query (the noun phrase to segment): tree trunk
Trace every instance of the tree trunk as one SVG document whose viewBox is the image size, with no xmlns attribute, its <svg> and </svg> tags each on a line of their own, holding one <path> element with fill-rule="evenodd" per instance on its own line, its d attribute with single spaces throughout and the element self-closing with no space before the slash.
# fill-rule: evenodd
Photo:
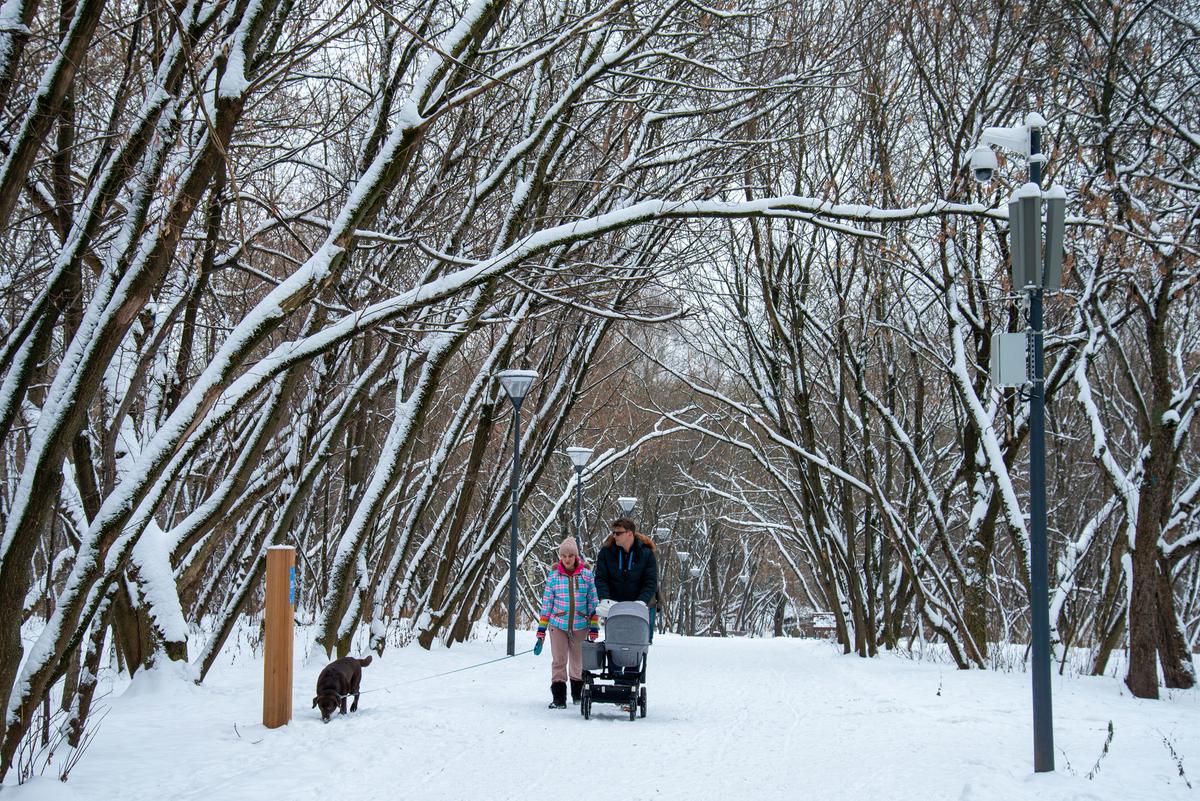
<svg viewBox="0 0 1200 801">
<path fill-rule="evenodd" d="M 83 661 L 83 669 L 67 725 L 68 731 L 68 744 L 77 749 L 82 741 L 98 681 L 98 676 L 112 609 L 112 603 L 119 590 L 115 584 L 108 591 L 94 618 Z"/>
<path fill-rule="evenodd" d="M 987 628 L 989 601 L 988 586 L 995 540 L 994 529 L 996 518 L 993 509 L 998 513 L 999 497 L 993 492 L 987 515 L 966 547 L 966 584 L 963 588 L 963 618 L 967 632 L 977 649 L 980 661 L 987 661 L 988 633 Z"/>
<path fill-rule="evenodd" d="M 151 624 L 147 617 L 145 608 L 128 595 L 129 586 L 124 576 L 119 573 L 114 582 L 117 587 L 111 610 L 111 620 L 114 646 L 121 654 L 130 675 L 135 674 L 139 668 L 151 666 L 154 651 L 151 639 Z"/>
<path fill-rule="evenodd" d="M 1159 565 L 1157 587 L 1157 610 L 1158 652 L 1166 686 L 1170 688 L 1191 689 L 1196 683 L 1195 669 L 1185 634 L 1175 607 L 1175 601 L 1170 579 L 1170 567 L 1166 559 L 1159 559 Z"/>
<path fill-rule="evenodd" d="M 1157 664 L 1158 640 L 1158 540 L 1161 530 L 1158 519 L 1165 489 L 1161 455 L 1155 453 L 1156 447 L 1152 444 L 1142 484 L 1134 546 L 1131 551 L 1132 573 L 1128 615 L 1129 637 L 1129 663 L 1125 682 L 1135 697 L 1153 699 L 1159 698 L 1159 688 Z"/>
</svg>

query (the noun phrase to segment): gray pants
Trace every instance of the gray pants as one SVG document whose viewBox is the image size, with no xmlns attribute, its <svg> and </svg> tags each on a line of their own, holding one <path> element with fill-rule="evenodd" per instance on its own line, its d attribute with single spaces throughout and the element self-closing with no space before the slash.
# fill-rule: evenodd
<svg viewBox="0 0 1200 801">
<path fill-rule="evenodd" d="M 548 630 L 552 654 L 552 682 L 566 682 L 568 677 L 574 680 L 580 680 L 582 676 L 582 644 L 587 635 L 587 628 L 569 632 L 550 626 Z"/>
</svg>

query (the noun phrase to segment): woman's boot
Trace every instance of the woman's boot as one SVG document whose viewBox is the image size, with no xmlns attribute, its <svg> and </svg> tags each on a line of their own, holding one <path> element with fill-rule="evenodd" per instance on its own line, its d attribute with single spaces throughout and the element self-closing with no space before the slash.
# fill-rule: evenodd
<svg viewBox="0 0 1200 801">
<path fill-rule="evenodd" d="M 566 682 L 557 681 L 551 683 L 552 700 L 548 707 L 553 709 L 557 708 L 560 709 L 566 707 Z"/>
</svg>

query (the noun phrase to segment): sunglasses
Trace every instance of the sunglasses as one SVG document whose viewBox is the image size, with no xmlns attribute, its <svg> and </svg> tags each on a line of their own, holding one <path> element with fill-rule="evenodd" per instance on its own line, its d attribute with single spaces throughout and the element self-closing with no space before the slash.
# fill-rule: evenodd
<svg viewBox="0 0 1200 801">
<path fill-rule="evenodd" d="M 627 533 L 631 533 L 630 531 L 623 529 L 612 529 L 612 534 L 617 535 L 621 535 Z"/>
</svg>

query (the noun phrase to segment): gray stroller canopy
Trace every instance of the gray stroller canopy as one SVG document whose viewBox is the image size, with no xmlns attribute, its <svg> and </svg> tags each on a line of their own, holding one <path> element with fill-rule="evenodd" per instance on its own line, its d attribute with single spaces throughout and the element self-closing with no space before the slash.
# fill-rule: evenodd
<svg viewBox="0 0 1200 801">
<path fill-rule="evenodd" d="M 604 647 L 612 656 L 615 664 L 622 667 L 637 667 L 639 657 L 645 655 L 648 650 L 650 633 L 649 612 L 645 605 L 635 602 L 617 602 L 610 608 L 604 627 L 605 636 Z"/>
</svg>

